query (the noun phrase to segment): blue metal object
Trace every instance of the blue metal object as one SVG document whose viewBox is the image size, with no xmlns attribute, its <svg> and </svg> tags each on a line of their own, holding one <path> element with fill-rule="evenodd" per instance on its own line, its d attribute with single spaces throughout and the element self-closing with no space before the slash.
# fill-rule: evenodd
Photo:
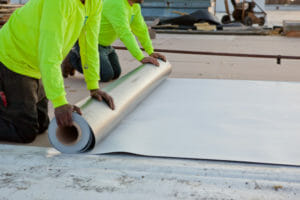
<svg viewBox="0 0 300 200">
<path fill-rule="evenodd" d="M 148 20 L 152 20 L 156 18 L 164 19 L 172 17 L 178 17 L 179 15 L 178 13 L 174 13 L 174 11 L 177 11 L 183 13 L 187 13 L 189 14 L 196 11 L 197 10 L 201 9 L 206 10 L 211 6 L 211 1 L 209 0 L 157 0 L 145 0 L 143 4 L 142 5 L 142 13 L 145 19 Z"/>
</svg>

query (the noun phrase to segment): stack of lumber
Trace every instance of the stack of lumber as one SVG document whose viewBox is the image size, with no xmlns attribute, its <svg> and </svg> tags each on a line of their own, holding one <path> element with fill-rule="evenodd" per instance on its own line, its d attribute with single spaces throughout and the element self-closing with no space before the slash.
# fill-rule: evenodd
<svg viewBox="0 0 300 200">
<path fill-rule="evenodd" d="M 3 1 L 5 0 L 0 0 L 1 4 L 0 2 L 0 26 L 1 26 L 6 23 L 9 18 L 14 11 L 18 8 L 22 6 L 24 5 L 22 5 L 13 4 L 1 3 L 3 2 L 7 2 L 9 3 L 9 0 Z"/>
<path fill-rule="evenodd" d="M 10 0 L 0 0 L 0 4 L 10 4 Z"/>
<path fill-rule="evenodd" d="M 283 29 L 285 36 L 290 37 L 300 37 L 300 20 L 284 20 L 283 23 Z"/>
</svg>

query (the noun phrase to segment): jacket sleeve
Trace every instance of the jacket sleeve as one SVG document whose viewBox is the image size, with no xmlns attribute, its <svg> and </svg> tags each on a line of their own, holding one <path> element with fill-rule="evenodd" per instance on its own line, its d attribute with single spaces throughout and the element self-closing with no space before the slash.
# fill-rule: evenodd
<svg viewBox="0 0 300 200">
<path fill-rule="evenodd" d="M 100 88 L 98 82 L 100 79 L 99 75 L 100 69 L 100 65 L 98 47 L 98 40 L 100 27 L 100 23 L 102 6 L 102 1 L 94 1 L 95 4 L 90 6 L 93 10 L 86 20 L 84 27 L 80 35 L 79 40 L 80 52 L 83 71 L 88 90 L 96 89 Z"/>
<path fill-rule="evenodd" d="M 62 55 L 64 37 L 64 33 L 67 21 L 66 22 L 67 17 L 66 14 L 71 12 L 70 8 L 68 5 L 68 1 L 54 0 L 45 1 L 42 9 L 42 14 L 40 22 L 40 32 L 38 46 L 38 62 L 44 87 L 46 94 L 47 98 L 52 101 L 54 108 L 58 107 L 68 103 L 66 99 L 66 94 L 64 88 L 64 84 L 63 80 L 60 66 L 63 59 L 63 53 Z"/>
<path fill-rule="evenodd" d="M 126 8 L 125 2 L 123 0 L 119 0 L 117 1 L 113 1 L 107 2 L 105 10 L 109 11 L 109 16 L 105 16 L 108 14 L 107 13 L 106 11 L 104 15 L 111 24 L 113 28 L 118 35 L 120 39 L 124 44 L 132 55 L 134 57 L 138 60 L 142 60 L 144 57 L 143 53 L 140 49 L 135 37 L 131 30 L 130 26 L 130 22 L 128 20 L 128 16 L 129 14 Z"/>
<path fill-rule="evenodd" d="M 149 35 L 148 28 L 145 22 L 141 12 L 141 8 L 139 4 L 136 4 L 137 8 L 136 16 L 134 18 L 131 24 L 131 27 L 132 31 L 137 37 L 141 44 L 144 48 L 146 52 L 150 55 L 152 54 L 154 50 L 153 49 L 152 42 Z"/>
</svg>

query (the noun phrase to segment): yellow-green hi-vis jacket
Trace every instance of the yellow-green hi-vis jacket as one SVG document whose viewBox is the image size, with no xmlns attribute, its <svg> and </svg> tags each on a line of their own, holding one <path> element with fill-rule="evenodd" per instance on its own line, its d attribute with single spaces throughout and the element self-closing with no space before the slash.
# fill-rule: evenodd
<svg viewBox="0 0 300 200">
<path fill-rule="evenodd" d="M 89 90 L 98 88 L 99 72 L 98 38 L 99 32 L 102 4 L 102 0 L 86 0 L 85 5 L 79 0 L 30 0 L 28 3 L 14 12 L 7 23 L 0 29 L 0 61 L 12 71 L 27 76 L 38 79 L 42 78 L 43 83 L 47 97 L 53 104 L 55 108 L 68 103 L 65 96 L 64 84 L 60 67 L 61 63 L 78 39 L 81 50 L 80 52 L 85 79 Z"/>
<path fill-rule="evenodd" d="M 112 44 L 116 39 L 120 38 L 120 39 L 135 58 L 140 61 L 144 58 L 144 56 L 137 43 L 135 37 L 136 35 L 141 44 L 150 56 L 153 52 L 153 48 L 151 40 L 148 32 L 148 28 L 145 22 L 141 13 L 141 8 L 139 4 L 134 4 L 131 6 L 128 2 L 128 0 L 104 0 L 100 26 L 99 40 L 99 44 L 103 46 L 108 46 Z"/>
</svg>

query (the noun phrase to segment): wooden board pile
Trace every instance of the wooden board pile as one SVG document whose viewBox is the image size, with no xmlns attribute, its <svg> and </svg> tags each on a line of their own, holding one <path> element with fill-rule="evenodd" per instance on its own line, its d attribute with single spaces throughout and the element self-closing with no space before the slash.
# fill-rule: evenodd
<svg viewBox="0 0 300 200">
<path fill-rule="evenodd" d="M 18 8 L 24 5 L 13 4 L 9 4 L 10 2 L 10 0 L 0 0 L 0 26 L 4 25 L 7 21 L 13 12 Z"/>
</svg>

